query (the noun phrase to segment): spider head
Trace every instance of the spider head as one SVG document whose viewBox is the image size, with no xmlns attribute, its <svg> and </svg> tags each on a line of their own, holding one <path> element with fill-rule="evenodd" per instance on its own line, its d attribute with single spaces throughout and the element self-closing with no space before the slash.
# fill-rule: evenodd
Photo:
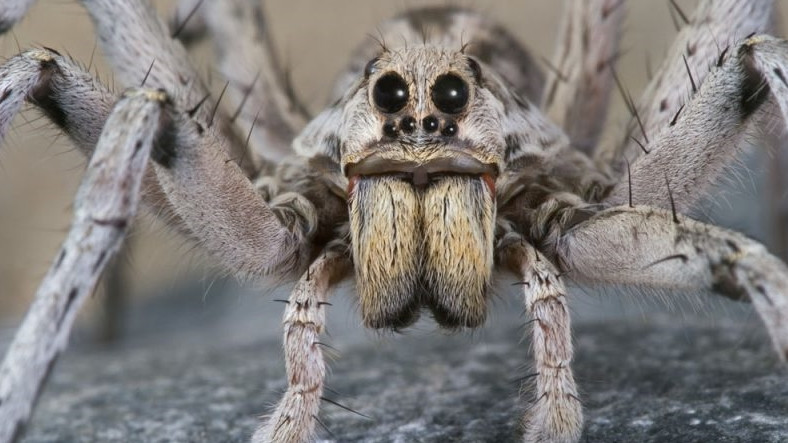
<svg viewBox="0 0 788 443">
<path fill-rule="evenodd" d="M 377 175 L 394 175 L 410 179 L 416 187 L 425 187 L 435 180 L 450 175 L 476 176 L 484 177 L 494 192 L 493 183 L 502 169 L 505 146 L 499 116 L 503 111 L 501 103 L 483 86 L 482 68 L 476 60 L 460 52 L 425 46 L 386 52 L 368 62 L 359 88 L 348 101 L 344 111 L 343 121 L 347 135 L 341 153 L 341 163 L 347 178 L 355 177 Z"/>
<path fill-rule="evenodd" d="M 369 62 L 357 88 L 346 95 L 340 124 L 341 130 L 340 164 L 348 180 L 350 227 L 358 291 L 363 319 L 367 326 L 378 328 L 400 328 L 414 322 L 422 308 L 429 309 L 439 324 L 450 328 L 479 326 L 485 318 L 488 287 L 492 271 L 495 216 L 495 181 L 503 166 L 505 144 L 501 126 L 503 106 L 484 86 L 482 69 L 477 61 L 460 52 L 431 47 L 419 47 L 387 52 Z"/>
</svg>

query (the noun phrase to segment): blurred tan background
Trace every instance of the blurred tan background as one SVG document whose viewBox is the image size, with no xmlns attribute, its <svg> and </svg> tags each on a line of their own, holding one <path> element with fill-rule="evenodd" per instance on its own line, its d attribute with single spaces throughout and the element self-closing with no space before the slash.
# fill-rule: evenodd
<svg viewBox="0 0 788 443">
<path fill-rule="evenodd" d="M 50 124 L 34 111 L 28 111 L 18 118 L 0 150 L 0 321 L 13 322 L 24 311 L 67 231 L 71 215 L 71 202 L 85 164 L 84 160 Z M 431 1 L 303 0 L 271 0 L 266 2 L 266 11 L 281 55 L 291 68 L 295 87 L 310 109 L 318 110 L 326 98 L 335 75 L 343 66 L 351 49 L 370 33 L 379 21 L 408 8 L 433 4 L 446 4 L 446 0 Z M 0 56 L 8 57 L 29 46 L 43 45 L 68 53 L 87 64 L 92 58 L 94 68 L 105 81 L 112 82 L 112 74 L 103 62 L 99 49 L 94 50 L 96 40 L 86 13 L 76 1 L 39 0 L 27 17 L 12 33 L 0 38 Z M 668 0 L 632 0 L 627 2 L 629 14 L 619 71 L 635 97 L 645 84 L 647 54 L 657 64 L 676 32 L 671 20 Z M 127 260 L 131 293 L 140 294 L 173 282 L 190 268 L 181 255 L 187 249 L 172 235 L 148 221 L 140 224 L 134 235 L 134 254 Z M 475 7 L 498 19 L 538 56 L 551 57 L 562 1 L 527 1 L 481 0 L 449 3 Z M 621 98 L 616 94 L 610 124 L 622 124 L 624 115 Z M 207 72 L 211 54 L 203 47 L 196 56 L 203 72 Z M 160 13 L 169 16 L 174 0 L 153 0 Z M 678 0 L 687 14 L 694 9 L 695 0 Z M 221 88 L 224 81 L 214 75 L 212 88 Z M 90 303 L 94 309 L 101 299 L 98 295 Z M 743 192 L 753 192 L 745 182 Z"/>
</svg>

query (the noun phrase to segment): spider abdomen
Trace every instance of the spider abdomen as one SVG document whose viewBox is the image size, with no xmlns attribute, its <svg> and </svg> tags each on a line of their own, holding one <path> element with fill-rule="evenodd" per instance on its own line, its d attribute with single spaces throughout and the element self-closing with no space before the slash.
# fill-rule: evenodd
<svg viewBox="0 0 788 443">
<path fill-rule="evenodd" d="M 465 176 L 446 176 L 423 188 L 416 187 L 410 182 L 394 176 L 359 177 L 350 200 L 350 224 L 357 285 L 363 321 L 367 327 L 398 329 L 414 323 L 423 307 L 430 309 L 436 321 L 444 328 L 478 327 L 485 320 L 487 293 L 493 265 L 493 236 L 496 211 L 494 197 L 489 187 L 481 177 Z"/>
</svg>

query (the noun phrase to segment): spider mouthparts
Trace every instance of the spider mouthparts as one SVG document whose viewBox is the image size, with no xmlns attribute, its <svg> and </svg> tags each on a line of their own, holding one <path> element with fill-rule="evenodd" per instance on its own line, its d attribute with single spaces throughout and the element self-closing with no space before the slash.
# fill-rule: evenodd
<svg viewBox="0 0 788 443">
<path fill-rule="evenodd" d="M 394 175 L 358 177 L 349 209 L 349 226 L 359 301 L 364 324 L 369 327 L 399 329 L 412 324 L 423 310 L 429 310 L 438 324 L 449 329 L 477 327 L 485 321 L 494 261 L 496 198 L 491 195 L 485 178 L 459 175 L 448 175 L 422 189 Z"/>
<path fill-rule="evenodd" d="M 423 188 L 431 184 L 436 179 L 452 176 L 474 176 L 482 178 L 493 196 L 495 192 L 495 181 L 498 175 L 498 166 L 483 163 L 476 159 L 466 154 L 431 159 L 426 161 L 396 160 L 385 158 L 376 153 L 356 163 L 350 163 L 345 167 L 346 174 L 349 178 L 348 195 L 352 193 L 360 176 L 397 176 L 409 181 L 418 188 Z"/>
<path fill-rule="evenodd" d="M 483 174 L 481 177 L 484 182 L 488 188 L 490 192 L 490 194 L 494 197 L 496 194 L 495 182 L 495 178 L 492 176 L 487 174 Z"/>
<path fill-rule="evenodd" d="M 349 177 L 347 191 L 347 195 L 349 196 L 353 195 L 354 192 L 359 179 L 358 175 L 354 176 Z"/>
</svg>

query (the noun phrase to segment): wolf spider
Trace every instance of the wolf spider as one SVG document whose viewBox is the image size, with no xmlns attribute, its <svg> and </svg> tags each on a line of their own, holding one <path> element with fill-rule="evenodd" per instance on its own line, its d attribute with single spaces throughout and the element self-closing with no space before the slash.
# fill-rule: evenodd
<svg viewBox="0 0 788 443">
<path fill-rule="evenodd" d="M 765 324 L 781 359 L 788 354 L 788 268 L 761 245 L 741 234 L 693 220 L 685 215 L 736 158 L 745 138 L 774 114 L 788 114 L 788 42 L 761 34 L 773 25 L 773 3 L 768 0 L 704 0 L 686 21 L 668 55 L 637 103 L 625 94 L 633 119 L 615 143 L 599 144 L 612 88 L 623 17 L 622 0 L 568 0 L 551 69 L 545 72 L 503 28 L 470 11 L 445 7 L 411 11 L 381 25 L 379 42 L 360 46 L 336 86 L 334 103 L 311 120 L 287 88 L 264 22 L 257 0 L 187 1 L 180 6 L 191 18 L 171 33 L 145 0 L 83 0 L 119 82 L 132 87 L 118 97 L 73 61 L 50 49 L 33 49 L 6 60 L 0 68 L 0 135 L 25 102 L 33 104 L 66 133 L 91 162 L 76 199 L 74 222 L 0 368 L 0 443 L 12 440 L 21 432 L 54 361 L 64 349 L 77 312 L 121 242 L 141 201 L 236 275 L 249 279 L 300 275 L 286 306 L 284 343 L 288 388 L 275 410 L 254 434 L 253 441 L 305 441 L 314 438 L 326 371 L 320 344 L 329 291 L 337 282 L 355 276 L 362 321 L 369 328 L 399 330 L 412 324 L 422 311 L 429 311 L 440 326 L 451 329 L 479 327 L 484 321 L 494 268 L 516 275 L 531 322 L 536 381 L 525 421 L 525 441 L 578 441 L 583 427 L 582 408 L 570 365 L 573 353 L 564 279 L 584 284 L 622 284 L 696 292 L 702 290 L 751 301 Z M 234 84 L 224 91 L 226 110 L 206 91 L 178 38 L 193 39 L 209 34 L 219 49 L 219 68 Z M 0 8 L 0 27 L 7 29 L 22 16 L 32 0 L 6 0 Z"/>
</svg>

